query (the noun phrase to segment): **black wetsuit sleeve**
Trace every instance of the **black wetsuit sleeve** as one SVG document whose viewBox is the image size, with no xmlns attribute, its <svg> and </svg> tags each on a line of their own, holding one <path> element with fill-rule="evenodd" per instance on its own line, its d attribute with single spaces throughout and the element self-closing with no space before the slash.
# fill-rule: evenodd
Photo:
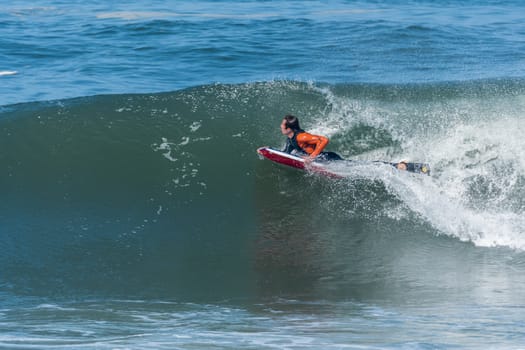
<svg viewBox="0 0 525 350">
<path fill-rule="evenodd" d="M 290 141 L 289 137 L 286 141 L 284 148 L 282 151 L 286 153 L 290 153 L 289 154 L 294 150 L 294 148 L 291 142 Z"/>
</svg>

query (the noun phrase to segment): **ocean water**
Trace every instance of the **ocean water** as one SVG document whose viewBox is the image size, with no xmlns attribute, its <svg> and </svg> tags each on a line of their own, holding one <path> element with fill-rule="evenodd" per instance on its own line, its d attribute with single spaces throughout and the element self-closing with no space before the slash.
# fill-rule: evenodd
<svg viewBox="0 0 525 350">
<path fill-rule="evenodd" d="M 0 349 L 525 349 L 525 37 L 525 6 L 519 1 L 145 1 L 36 1 L 13 1 L 0 8 Z M 298 114 L 305 129 L 331 137 L 329 148 L 350 159 L 430 162 L 431 177 L 398 172 L 390 167 L 330 165 L 345 178 L 337 180 L 282 167 L 257 157 L 256 147 L 284 145 L 279 126 L 283 114 Z"/>
</svg>

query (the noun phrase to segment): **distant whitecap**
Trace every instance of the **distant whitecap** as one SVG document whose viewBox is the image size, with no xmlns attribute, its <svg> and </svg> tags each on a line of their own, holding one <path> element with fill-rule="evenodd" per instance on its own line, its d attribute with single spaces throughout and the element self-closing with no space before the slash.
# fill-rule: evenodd
<svg viewBox="0 0 525 350">
<path fill-rule="evenodd" d="M 6 76 L 15 75 L 19 72 L 15 71 L 0 71 L 0 76 Z"/>
</svg>

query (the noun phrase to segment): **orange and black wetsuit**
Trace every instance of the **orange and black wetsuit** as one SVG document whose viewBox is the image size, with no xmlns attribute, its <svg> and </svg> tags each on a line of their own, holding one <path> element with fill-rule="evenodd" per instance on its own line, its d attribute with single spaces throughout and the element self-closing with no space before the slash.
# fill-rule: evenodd
<svg viewBox="0 0 525 350">
<path fill-rule="evenodd" d="M 323 150 L 329 142 L 329 139 L 323 136 L 316 135 L 310 134 L 302 130 L 296 130 L 291 138 L 287 138 L 286 146 L 283 152 L 290 153 L 294 150 L 304 155 L 309 155 L 312 159 L 320 155 L 322 156 L 318 158 L 326 160 L 341 160 L 342 158 L 338 155 L 332 152 L 323 152 Z"/>
</svg>

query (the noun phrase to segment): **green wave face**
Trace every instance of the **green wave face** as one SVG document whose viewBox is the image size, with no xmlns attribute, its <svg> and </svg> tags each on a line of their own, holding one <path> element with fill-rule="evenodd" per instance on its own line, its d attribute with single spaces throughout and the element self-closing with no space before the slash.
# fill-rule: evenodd
<svg viewBox="0 0 525 350">
<path fill-rule="evenodd" d="M 401 251 L 449 236 L 450 251 L 439 253 L 453 256 L 457 242 L 468 241 L 477 246 L 503 246 L 524 250 L 523 219 L 525 188 L 524 124 L 521 117 L 525 106 L 524 83 L 517 81 L 484 81 L 428 85 L 319 85 L 282 81 L 232 85 L 209 85 L 169 93 L 140 95 L 112 95 L 4 106 L 0 115 L 0 179 L 2 234 L 0 265 L 6 288 L 42 293 L 59 293 L 67 289 L 91 293 L 166 295 L 187 299 L 271 294 L 277 291 L 292 295 L 298 293 L 343 296 L 355 290 L 354 282 L 341 282 L 340 277 L 354 271 L 357 282 L 371 271 L 367 261 L 389 258 L 393 246 Z M 416 177 L 389 170 L 363 167 L 338 169 L 346 178 L 337 182 L 259 160 L 255 148 L 266 145 L 279 147 L 285 142 L 279 128 L 282 117 L 290 112 L 300 117 L 304 129 L 331 137 L 329 148 L 351 159 L 398 161 L 403 158 L 432 164 L 432 177 Z M 327 274 L 336 277 L 319 289 L 315 282 Z"/>
</svg>

